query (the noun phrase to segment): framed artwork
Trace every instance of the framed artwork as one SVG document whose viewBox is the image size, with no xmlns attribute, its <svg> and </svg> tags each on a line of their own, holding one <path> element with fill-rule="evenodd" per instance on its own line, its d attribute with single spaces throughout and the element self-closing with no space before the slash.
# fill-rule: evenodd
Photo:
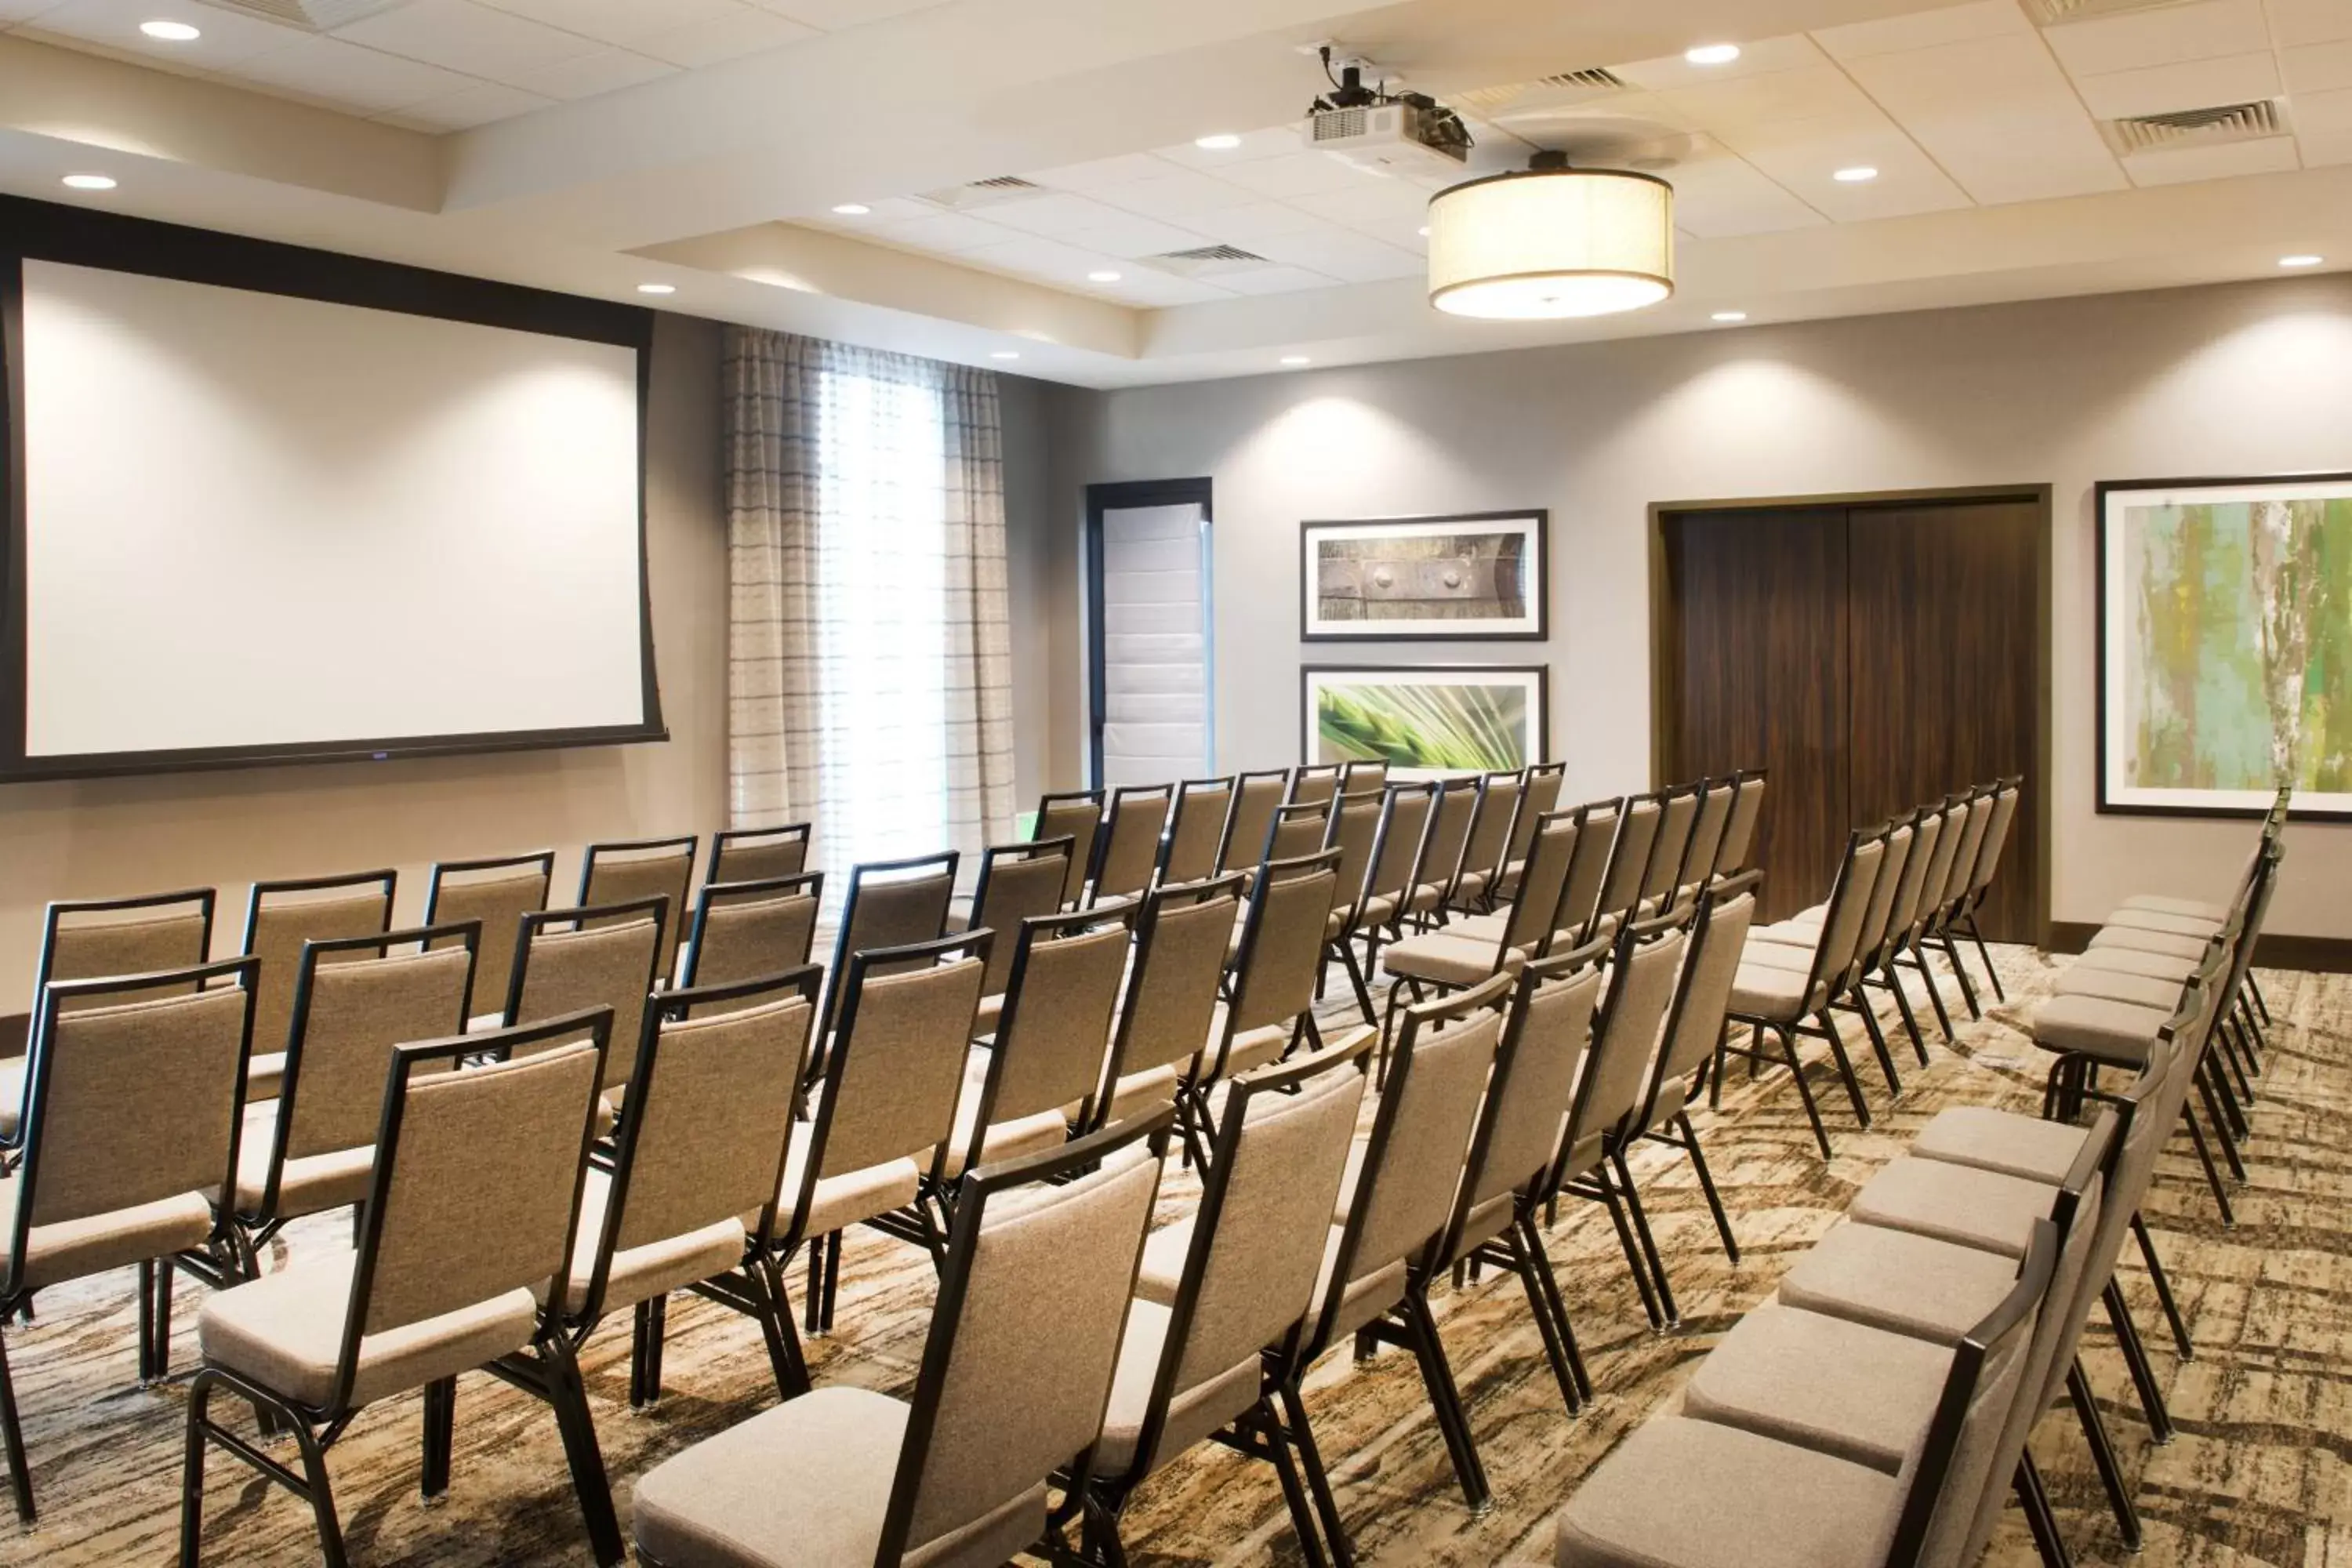
<svg viewBox="0 0 2352 1568">
<path fill-rule="evenodd" d="M 1467 640 L 1542 640 L 1548 636 L 1548 511 L 1529 510 L 1351 521 L 1307 521 L 1301 524 L 1301 637 L 1307 643 L 1419 639 Z"/>
<path fill-rule="evenodd" d="M 1538 666 L 1424 665 L 1421 666 L 1306 666 L 1302 670 L 1302 758 L 1311 765 L 1382 760 L 1395 770 L 1423 773 L 1515 770 L 1544 760 L 1548 753 L 1548 667 Z"/>
<path fill-rule="evenodd" d="M 2099 529 L 2098 810 L 2107 813 L 2258 816 L 2269 806 L 2278 780 L 2293 780 L 2296 816 L 2352 819 L 2352 472 L 2294 477 L 2101 482 L 2095 490 Z"/>
</svg>

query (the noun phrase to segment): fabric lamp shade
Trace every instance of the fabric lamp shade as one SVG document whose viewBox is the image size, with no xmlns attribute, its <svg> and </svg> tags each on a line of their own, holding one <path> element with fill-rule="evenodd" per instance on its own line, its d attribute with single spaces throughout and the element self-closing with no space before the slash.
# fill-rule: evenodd
<svg viewBox="0 0 2352 1568">
<path fill-rule="evenodd" d="M 1448 313 L 1490 319 L 1542 319 L 1591 316 L 1639 309 L 1669 298 L 1674 289 L 1673 189 L 1655 176 L 1623 171 L 1569 168 L 1563 164 L 1496 175 L 1458 184 L 1433 196 L 1429 206 L 1429 287 L 1432 304 Z"/>
</svg>

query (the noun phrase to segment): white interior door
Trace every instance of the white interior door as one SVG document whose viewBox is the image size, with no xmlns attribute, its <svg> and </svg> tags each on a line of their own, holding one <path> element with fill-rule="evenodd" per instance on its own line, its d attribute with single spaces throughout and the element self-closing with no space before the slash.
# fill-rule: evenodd
<svg viewBox="0 0 2352 1568">
<path fill-rule="evenodd" d="M 1214 772 L 1207 520 L 1202 505 L 1190 503 L 1107 509 L 1102 515 L 1101 634 L 1100 787 L 1150 784 L 1209 775 Z"/>
</svg>

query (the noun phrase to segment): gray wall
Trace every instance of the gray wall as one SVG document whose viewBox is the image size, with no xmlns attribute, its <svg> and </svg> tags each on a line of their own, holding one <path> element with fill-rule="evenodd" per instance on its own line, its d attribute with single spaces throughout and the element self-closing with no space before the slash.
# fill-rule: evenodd
<svg viewBox="0 0 2352 1568">
<path fill-rule="evenodd" d="M 2220 895 L 2240 867 L 2251 825 L 2095 815 L 2094 482 L 2101 479 L 2352 468 L 2352 279 L 2335 276 L 1714 332 L 1087 395 L 1061 394 L 1053 404 L 1060 562 L 1048 580 L 1049 777 L 1066 783 L 1078 773 L 1083 716 L 1074 521 L 1085 482 L 1211 475 L 1215 484 L 1219 755 L 1229 768 L 1275 766 L 1297 758 L 1297 524 L 1303 520 L 1544 506 L 1552 511 L 1552 637 L 1549 644 L 1386 645 L 1367 659 L 1550 662 L 1553 752 L 1568 761 L 1570 795 L 1618 793 L 1650 782 L 1647 508 L 1655 501 L 1779 497 L 1989 484 L 2053 486 L 2053 919 L 2092 921 L 2128 893 L 2158 886 Z M 2352 937 L 2352 826 L 2296 826 L 2271 925 L 2281 932 Z"/>
</svg>

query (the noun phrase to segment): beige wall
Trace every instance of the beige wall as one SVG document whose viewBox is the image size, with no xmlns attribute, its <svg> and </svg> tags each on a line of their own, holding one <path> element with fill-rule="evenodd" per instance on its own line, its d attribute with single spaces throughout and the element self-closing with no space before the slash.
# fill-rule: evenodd
<svg viewBox="0 0 2352 1568">
<path fill-rule="evenodd" d="M 717 828 L 725 808 L 725 529 L 720 490 L 719 329 L 713 323 L 664 315 L 655 338 L 647 435 L 646 543 L 667 742 L 364 764 L 313 765 L 0 787 L 0 1014 L 26 1007 L 45 901 L 215 884 L 223 890 L 216 949 L 234 951 L 248 880 L 398 866 L 400 920 L 420 916 L 427 866 L 434 860 L 558 847 L 558 889 L 577 877 L 578 847 L 593 840 Z"/>
<path fill-rule="evenodd" d="M 2236 871 L 2252 831 L 2246 824 L 2095 815 L 2093 484 L 2104 479 L 2352 469 L 2352 279 L 2339 276 L 1734 331 L 1064 397 L 1053 430 L 1062 515 L 1074 518 L 1085 482 L 1211 475 L 1214 487 L 1220 760 L 1238 769 L 1297 760 L 1298 525 L 1301 520 L 1545 506 L 1552 510 L 1552 637 L 1548 645 L 1386 645 L 1365 658 L 1550 662 L 1554 752 L 1570 763 L 1570 789 L 1589 795 L 1643 787 L 1649 770 L 1647 510 L 1654 501 L 1792 496 L 1968 485 L 2047 483 L 2054 487 L 2053 910 L 2057 921 L 2095 921 L 2124 895 L 2158 886 L 2218 895 Z M 2272 926 L 2282 932 L 2352 937 L 2352 826 L 2296 826 Z M 1074 550 L 1055 581 L 1052 753 L 1073 777 L 1083 709 Z"/>
</svg>

